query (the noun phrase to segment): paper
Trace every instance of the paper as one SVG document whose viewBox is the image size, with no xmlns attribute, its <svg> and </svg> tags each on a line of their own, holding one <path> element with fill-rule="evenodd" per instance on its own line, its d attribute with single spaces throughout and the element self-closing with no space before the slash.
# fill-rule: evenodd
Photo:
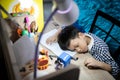
<svg viewBox="0 0 120 80">
<path fill-rule="evenodd" d="M 55 54 L 58 56 L 62 53 L 65 52 L 70 55 L 73 56 L 77 53 L 76 52 L 66 51 L 65 51 L 60 48 L 58 43 L 57 42 L 53 43 L 50 45 L 51 44 L 46 44 L 46 39 L 56 33 L 58 31 L 55 29 L 53 30 L 52 30 L 47 33 L 43 34 L 40 42 L 42 45 L 49 49 Z"/>
</svg>

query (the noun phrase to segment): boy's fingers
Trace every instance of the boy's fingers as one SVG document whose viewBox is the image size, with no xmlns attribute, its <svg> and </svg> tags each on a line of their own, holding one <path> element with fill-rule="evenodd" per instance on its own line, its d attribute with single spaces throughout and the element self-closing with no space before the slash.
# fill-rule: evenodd
<svg viewBox="0 0 120 80">
<path fill-rule="evenodd" d="M 48 38 L 46 41 L 47 44 L 50 44 L 53 40 Z"/>
<path fill-rule="evenodd" d="M 93 69 L 93 66 L 88 66 L 89 69 Z"/>
<path fill-rule="evenodd" d="M 89 62 L 87 58 L 84 62 L 84 65 L 87 66 Z"/>
<path fill-rule="evenodd" d="M 47 41 L 46 42 L 46 43 L 51 45 L 53 43 L 57 42 L 57 40 L 49 40 Z"/>
<path fill-rule="evenodd" d="M 46 43 L 49 44 L 50 40 L 49 41 L 47 38 Z"/>
<path fill-rule="evenodd" d="M 90 63 L 86 63 L 85 66 L 90 69 L 94 68 L 93 67 Z"/>
<path fill-rule="evenodd" d="M 84 64 L 86 66 L 88 66 L 89 62 L 87 61 L 85 61 Z"/>
</svg>

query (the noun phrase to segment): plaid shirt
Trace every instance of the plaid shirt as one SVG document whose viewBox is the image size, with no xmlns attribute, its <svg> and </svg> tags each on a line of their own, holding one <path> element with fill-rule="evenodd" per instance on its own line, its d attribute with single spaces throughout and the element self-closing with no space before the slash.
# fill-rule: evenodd
<svg viewBox="0 0 120 80">
<path fill-rule="evenodd" d="M 93 44 L 90 50 L 89 51 L 92 56 L 97 60 L 104 62 L 110 65 L 111 65 L 112 69 L 111 74 L 115 77 L 118 73 L 119 71 L 120 73 L 120 68 L 119 67 L 112 57 L 111 56 L 109 52 L 109 49 L 107 45 L 104 41 L 93 34 L 91 33 L 89 33 L 87 34 L 93 38 Z"/>
</svg>

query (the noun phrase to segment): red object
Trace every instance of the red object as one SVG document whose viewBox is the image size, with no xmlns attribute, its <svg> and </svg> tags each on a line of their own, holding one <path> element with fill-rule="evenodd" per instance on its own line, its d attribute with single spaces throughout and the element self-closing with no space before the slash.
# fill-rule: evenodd
<svg viewBox="0 0 120 80">
<path fill-rule="evenodd" d="M 38 61 L 38 69 L 41 70 L 47 69 L 49 60 L 48 53 L 48 51 L 44 49 L 41 49 L 40 51 L 40 55 L 43 56 L 39 58 Z"/>
</svg>

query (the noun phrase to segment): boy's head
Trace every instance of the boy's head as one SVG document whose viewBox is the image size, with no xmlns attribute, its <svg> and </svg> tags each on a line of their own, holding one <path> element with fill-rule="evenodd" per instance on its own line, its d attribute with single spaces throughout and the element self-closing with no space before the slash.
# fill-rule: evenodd
<svg viewBox="0 0 120 80">
<path fill-rule="evenodd" d="M 58 43 L 61 48 L 61 49 L 65 50 L 69 50 L 74 51 L 81 53 L 82 52 L 86 52 L 88 50 L 87 45 L 87 41 L 85 36 L 84 33 L 81 32 L 76 28 L 72 25 L 65 27 L 58 36 Z"/>
</svg>

